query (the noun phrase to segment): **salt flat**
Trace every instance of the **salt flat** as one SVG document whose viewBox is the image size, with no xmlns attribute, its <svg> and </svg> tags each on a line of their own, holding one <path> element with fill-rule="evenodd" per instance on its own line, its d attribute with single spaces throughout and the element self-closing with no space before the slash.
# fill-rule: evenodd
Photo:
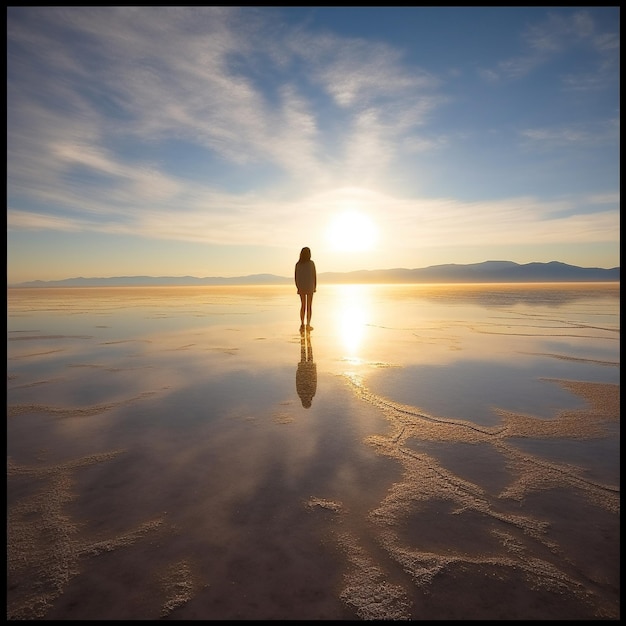
<svg viewBox="0 0 626 626">
<path fill-rule="evenodd" d="M 8 619 L 618 619 L 620 615 L 619 554 L 619 285 L 579 284 L 548 285 L 320 285 L 315 296 L 311 334 L 299 334 L 299 301 L 293 287 L 8 289 L 7 363 Z"/>
</svg>

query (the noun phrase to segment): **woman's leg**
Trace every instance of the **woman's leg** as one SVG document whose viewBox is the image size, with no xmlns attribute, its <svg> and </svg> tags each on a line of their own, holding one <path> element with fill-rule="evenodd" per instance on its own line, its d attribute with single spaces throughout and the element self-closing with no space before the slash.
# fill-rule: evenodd
<svg viewBox="0 0 626 626">
<path fill-rule="evenodd" d="M 304 325 L 305 313 L 307 307 L 307 303 L 306 294 L 301 293 L 300 296 L 301 303 L 300 314 L 301 325 Z"/>
<path fill-rule="evenodd" d="M 310 325 L 312 314 L 312 305 L 313 293 L 311 293 L 307 295 L 306 307 L 307 325 Z"/>
</svg>

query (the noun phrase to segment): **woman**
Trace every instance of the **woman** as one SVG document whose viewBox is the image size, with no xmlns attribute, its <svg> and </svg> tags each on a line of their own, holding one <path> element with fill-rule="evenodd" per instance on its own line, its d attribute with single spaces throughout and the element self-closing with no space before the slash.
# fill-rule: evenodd
<svg viewBox="0 0 626 626">
<path fill-rule="evenodd" d="M 311 252 L 309 247 L 303 247 L 300 253 L 300 257 L 295 266 L 295 282 L 301 302 L 300 315 L 301 324 L 299 332 L 303 332 L 305 328 L 304 322 L 306 313 L 306 330 L 310 331 L 314 329 L 310 325 L 312 313 L 312 303 L 313 295 L 316 290 L 316 268 L 314 263 L 311 259 Z"/>
</svg>

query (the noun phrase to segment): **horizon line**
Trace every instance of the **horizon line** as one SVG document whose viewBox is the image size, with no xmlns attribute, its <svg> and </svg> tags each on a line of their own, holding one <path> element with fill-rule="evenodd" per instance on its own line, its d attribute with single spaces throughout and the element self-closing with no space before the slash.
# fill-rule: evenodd
<svg viewBox="0 0 626 626">
<path fill-rule="evenodd" d="M 344 271 L 327 271 L 317 274 L 321 276 L 332 277 L 340 282 L 342 278 L 346 278 L 356 275 L 373 275 L 382 273 L 386 274 L 420 272 L 441 270 L 442 271 L 460 269 L 480 271 L 487 268 L 491 265 L 502 264 L 509 267 L 501 267 L 499 271 L 513 270 L 517 268 L 525 268 L 529 270 L 529 266 L 562 266 L 562 268 L 585 271 L 615 272 L 621 269 L 619 265 L 610 268 L 577 266 L 559 261 L 518 263 L 513 261 L 493 260 L 465 264 L 453 263 L 432 265 L 418 268 L 409 268 L 399 267 L 383 269 L 363 269 Z M 252 274 L 232 276 L 195 276 L 190 274 L 177 276 L 167 275 L 140 275 L 94 276 L 89 277 L 81 276 L 59 279 L 38 279 L 7 283 L 7 288 L 41 284 L 66 283 L 73 281 L 126 281 L 139 280 L 162 281 L 171 280 L 180 281 L 184 280 L 205 281 L 238 281 L 255 278 L 255 282 L 263 278 L 270 280 L 291 281 L 293 277 L 269 273 Z M 435 277 L 434 282 L 459 282 L 463 283 L 470 282 L 578 282 L 570 277 L 569 280 L 535 280 L 523 281 L 521 276 L 497 281 L 498 276 L 488 275 L 479 276 L 447 277 L 443 276 Z M 611 280 L 600 280 L 596 282 L 620 282 L 618 278 Z M 588 279 L 580 282 L 594 282 Z M 381 282 L 374 278 L 371 282 Z M 472 280 L 472 278 L 482 278 L 482 280 Z M 412 284 L 420 281 L 408 281 Z M 397 283 L 402 281 L 395 280 L 391 282 Z"/>
</svg>

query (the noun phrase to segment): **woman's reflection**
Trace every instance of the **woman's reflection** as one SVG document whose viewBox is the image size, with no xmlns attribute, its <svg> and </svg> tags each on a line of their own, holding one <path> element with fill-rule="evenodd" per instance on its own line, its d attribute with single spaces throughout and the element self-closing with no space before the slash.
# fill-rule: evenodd
<svg viewBox="0 0 626 626">
<path fill-rule="evenodd" d="M 301 359 L 298 365 L 296 375 L 296 389 L 304 408 L 308 408 L 312 405 L 312 400 L 316 392 L 317 384 L 317 374 L 316 365 L 313 359 L 311 337 L 309 332 L 301 332 Z"/>
</svg>

